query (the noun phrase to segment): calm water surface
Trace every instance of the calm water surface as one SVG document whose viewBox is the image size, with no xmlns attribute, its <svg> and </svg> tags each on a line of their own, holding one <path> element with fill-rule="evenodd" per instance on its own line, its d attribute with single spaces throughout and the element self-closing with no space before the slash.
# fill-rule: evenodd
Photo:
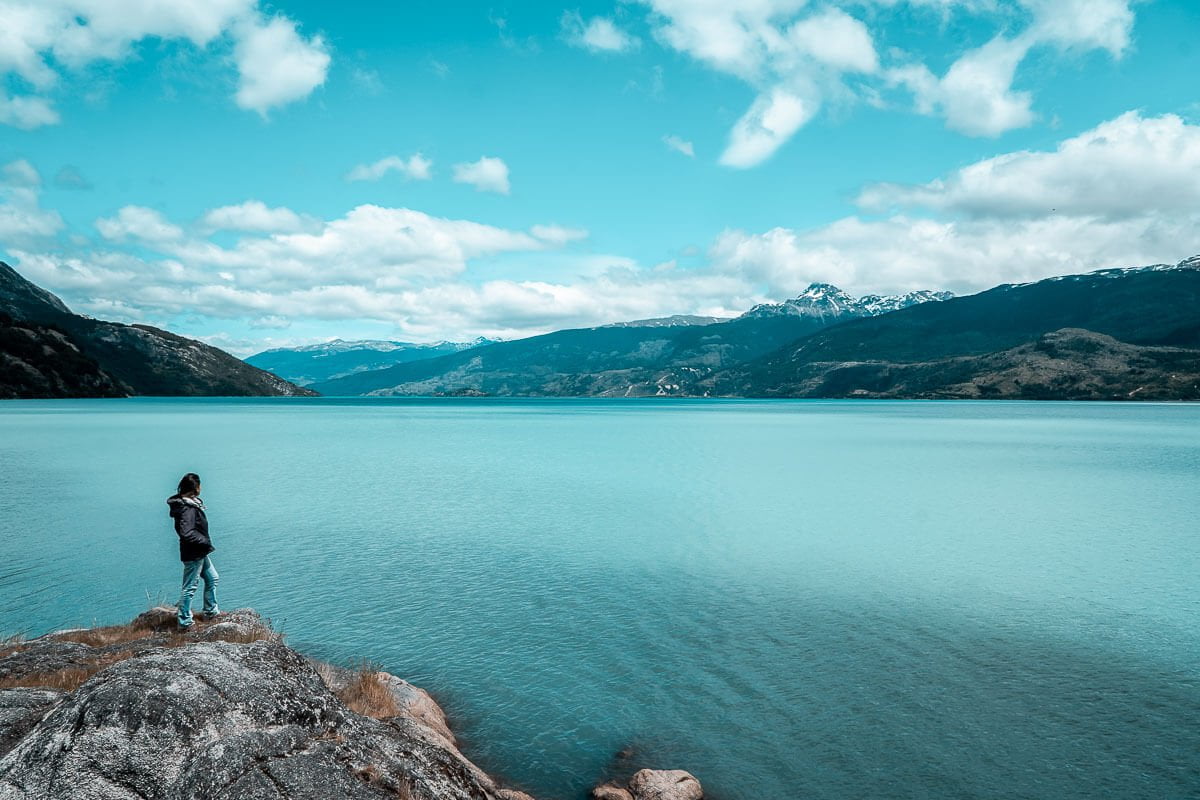
<svg viewBox="0 0 1200 800">
<path fill-rule="evenodd" d="M 347 665 L 366 658 L 433 691 L 444 702 L 471 758 L 545 800 L 577 800 L 605 773 L 648 765 L 692 770 L 715 800 L 828 798 L 1185 798 L 1200 795 L 1200 406 L 968 403 L 235 400 L 0 402 L 0 635 L 127 620 L 153 600 L 174 600 L 180 567 L 164 500 L 185 470 L 202 474 L 226 608 L 252 605 L 284 628 L 293 647 Z"/>
</svg>

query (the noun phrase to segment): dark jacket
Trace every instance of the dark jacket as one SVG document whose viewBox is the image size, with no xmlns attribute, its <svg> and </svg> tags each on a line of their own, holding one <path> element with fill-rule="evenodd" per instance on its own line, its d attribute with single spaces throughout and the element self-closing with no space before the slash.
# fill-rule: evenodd
<svg viewBox="0 0 1200 800">
<path fill-rule="evenodd" d="M 208 533 L 208 523 L 202 503 L 191 498 L 184 498 L 176 495 L 167 499 L 170 515 L 173 519 L 180 546 L 180 559 L 184 562 L 201 559 L 215 550 Z"/>
</svg>

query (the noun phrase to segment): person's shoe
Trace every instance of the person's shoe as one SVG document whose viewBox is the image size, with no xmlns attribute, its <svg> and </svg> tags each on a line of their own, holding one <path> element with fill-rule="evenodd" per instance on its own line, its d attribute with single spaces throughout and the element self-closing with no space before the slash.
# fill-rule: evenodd
<svg viewBox="0 0 1200 800">
<path fill-rule="evenodd" d="M 220 617 L 224 616 L 224 613 L 220 611 L 217 611 L 209 613 L 207 612 L 201 613 L 200 618 L 204 621 L 211 621 Z"/>
</svg>

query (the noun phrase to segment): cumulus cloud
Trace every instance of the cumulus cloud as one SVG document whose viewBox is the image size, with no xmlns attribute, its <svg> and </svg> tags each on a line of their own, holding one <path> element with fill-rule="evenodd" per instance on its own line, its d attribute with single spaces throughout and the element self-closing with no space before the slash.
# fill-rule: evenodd
<svg viewBox="0 0 1200 800">
<path fill-rule="evenodd" d="M 787 31 L 788 39 L 799 51 L 812 57 L 815 61 L 845 72 L 871 73 L 878 69 L 878 59 L 871 34 L 862 22 L 835 8 L 828 9 L 794 23 Z"/>
<path fill-rule="evenodd" d="M 33 96 L 22 96 L 12 97 L 0 88 L 0 123 L 25 130 L 30 130 L 47 125 L 57 124 L 60 120 L 60 116 L 45 98 Z"/>
<path fill-rule="evenodd" d="M 624 52 L 635 49 L 641 45 L 640 40 L 618 27 L 611 18 L 597 16 L 585 21 L 578 11 L 567 11 L 562 15 L 561 24 L 564 38 L 571 45 L 596 52 Z"/>
<path fill-rule="evenodd" d="M 394 171 L 408 179 L 419 180 L 427 180 L 431 178 L 432 161 L 423 157 L 420 152 L 412 155 L 407 159 L 394 155 L 387 156 L 370 164 L 358 164 L 346 174 L 346 181 L 373 181 L 378 180 L 388 173 Z"/>
<path fill-rule="evenodd" d="M 762 282 L 770 296 L 791 295 L 811 281 L 827 281 L 854 292 L 887 292 L 935 288 L 970 294 L 1003 282 L 1020 282 L 1114 266 L 1134 266 L 1155 263 L 1172 263 L 1200 248 L 1196 218 L 1161 220 L 1145 217 L 1112 221 L 1081 217 L 1055 217 L 1019 220 L 934 220 L 900 215 L 871 222 L 853 216 L 808 232 L 777 228 L 762 234 L 728 231 L 718 238 L 711 254 L 716 265 Z"/>
<path fill-rule="evenodd" d="M 270 208 L 260 201 L 252 200 L 240 204 L 225 206 L 210 210 L 202 218 L 201 223 L 207 230 L 222 230 L 260 232 L 295 232 L 305 227 L 304 220 L 296 212 L 284 207 Z"/>
<path fill-rule="evenodd" d="M 694 146 L 692 142 L 673 134 L 663 136 L 663 141 L 668 148 L 691 158 L 695 156 Z"/>
<path fill-rule="evenodd" d="M 160 212 L 146 207 L 129 205 L 120 209 L 114 217 L 97 219 L 95 224 L 97 229 L 104 238 L 117 241 L 131 239 L 150 244 L 168 242 L 182 239 L 184 235 L 182 228 L 169 222 Z"/>
<path fill-rule="evenodd" d="M 98 61 L 121 61 L 134 57 L 133 44 L 148 38 L 182 42 L 203 50 L 219 42 L 231 43 L 240 83 L 234 99 L 239 106 L 264 114 L 270 109 L 304 98 L 324 82 L 330 61 L 328 47 L 320 36 L 303 37 L 294 21 L 282 15 L 269 16 L 259 0 L 54 0 L 5 0 L 0 6 L 4 21 L 0 51 L 0 77 L 16 76 L 28 84 L 33 92 L 12 96 L 0 90 L 0 123 L 28 129 L 59 122 L 59 114 L 53 107 L 51 95 L 63 82 L 63 75 Z"/>
<path fill-rule="evenodd" d="M 1029 39 L 1014 41 L 999 36 L 980 48 L 970 51 L 957 60 L 942 78 L 938 78 L 923 64 L 905 66 L 891 70 L 892 83 L 905 85 L 915 96 L 918 111 L 926 114 L 941 113 L 951 129 L 973 136 L 996 136 L 1009 130 L 1028 126 L 1033 122 L 1032 95 L 1028 92 L 1014 92 L 1011 87 L 1018 64 L 1023 60 L 1030 47 Z"/>
<path fill-rule="evenodd" d="M 455 182 L 473 185 L 477 191 L 485 191 L 508 195 L 510 191 L 509 173 L 508 166 L 501 158 L 483 156 L 476 162 L 455 164 L 453 168 L 453 178 Z"/>
<path fill-rule="evenodd" d="M 8 187 L 39 187 L 41 183 L 41 177 L 37 170 L 25 158 L 6 163 L 0 170 L 0 185 Z"/>
<path fill-rule="evenodd" d="M 239 106 L 265 116 L 270 109 L 307 97 L 317 87 L 324 83 L 331 58 L 322 37 L 303 38 L 298 32 L 296 22 L 282 16 L 276 16 L 268 20 L 255 20 L 244 26 L 235 46 L 235 56 L 240 80 L 235 99 Z"/>
<path fill-rule="evenodd" d="M 962 213 L 977 217 L 1036 217 L 1052 213 L 1120 219 L 1156 214 L 1169 215 L 1200 209 L 1200 126 L 1192 125 L 1172 114 L 1148 118 L 1130 111 L 1077 136 L 1062 141 L 1054 151 L 1020 151 L 982 160 L 929 183 L 914 186 L 883 184 L 868 187 L 859 195 L 858 204 L 873 211 L 916 207 Z"/>
<path fill-rule="evenodd" d="M 977 162 L 920 185 L 878 184 L 864 188 L 857 201 L 864 210 L 893 214 L 877 221 L 852 216 L 808 232 L 779 228 L 760 234 L 726 230 L 712 247 L 713 264 L 781 291 L 817 279 L 864 291 L 890 291 L 934 287 L 973 292 L 997 283 L 1031 280 L 1101 267 L 1173 262 L 1200 251 L 1200 127 L 1171 114 L 1149 118 L 1130 112 L 1061 142 L 1053 151 L 1016 151 Z"/>
<path fill-rule="evenodd" d="M 40 203 L 41 176 L 29 162 L 22 159 L 5 164 L 0 170 L 0 238 L 7 243 L 22 243 L 42 240 L 54 236 L 66 226 L 57 211 L 42 209 Z"/>
</svg>

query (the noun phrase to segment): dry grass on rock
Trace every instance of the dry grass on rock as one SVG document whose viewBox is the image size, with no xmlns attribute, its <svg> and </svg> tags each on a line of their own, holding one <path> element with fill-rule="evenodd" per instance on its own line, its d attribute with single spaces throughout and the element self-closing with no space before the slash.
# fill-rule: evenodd
<svg viewBox="0 0 1200 800">
<path fill-rule="evenodd" d="M 197 620 L 189 630 L 180 630 L 176 624 L 174 607 L 158 607 L 146 612 L 127 624 L 57 632 L 38 640 L 24 641 L 14 638 L 0 642 L 0 659 L 37 646 L 40 641 L 78 643 L 101 651 L 69 665 L 41 671 L 27 672 L 0 680 L 0 690 L 14 688 L 42 688 L 70 692 L 107 667 L 146 652 L 148 647 L 176 648 L 199 642 L 221 641 L 244 644 L 280 638 L 270 627 L 269 622 L 234 614 L 221 616 L 213 620 Z M 370 691 L 364 691 L 363 696 L 367 697 Z"/>
<path fill-rule="evenodd" d="M 400 710 L 391 692 L 381 677 L 374 664 L 364 663 L 355 676 L 345 687 L 337 691 L 337 695 L 350 710 L 361 715 L 377 719 L 384 719 L 398 715 Z"/>
<path fill-rule="evenodd" d="M 109 654 L 86 663 L 43 672 L 33 672 L 6 679 L 0 680 L 0 690 L 16 688 L 27 688 L 50 689 L 67 692 L 72 692 L 97 673 L 111 665 L 132 657 L 134 652 L 118 652 Z"/>
</svg>

